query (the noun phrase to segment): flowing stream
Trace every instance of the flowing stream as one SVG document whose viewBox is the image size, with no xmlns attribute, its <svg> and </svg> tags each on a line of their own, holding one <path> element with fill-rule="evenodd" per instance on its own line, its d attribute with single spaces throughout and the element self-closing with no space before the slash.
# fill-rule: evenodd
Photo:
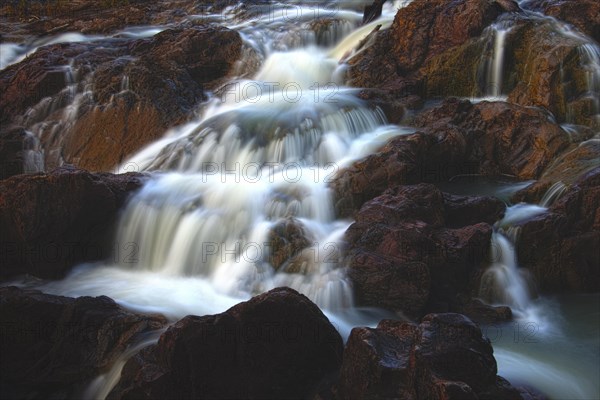
<svg viewBox="0 0 600 400">
<path fill-rule="evenodd" d="M 365 104 L 355 96 L 356 89 L 343 86 L 343 62 L 373 28 L 390 26 L 397 8 L 409 4 L 408 0 L 385 3 L 382 18 L 360 28 L 362 13 L 352 8 L 276 5 L 247 18 L 235 6 L 218 15 L 199 15 L 194 18 L 216 21 L 239 31 L 246 45 L 261 55 L 263 65 L 253 77 L 234 79 L 215 92 L 196 120 L 168 131 L 163 138 L 141 150 L 116 169 L 120 171 L 150 171 L 152 177 L 127 205 L 119 223 L 113 258 L 99 264 L 77 266 L 64 280 L 43 284 L 42 291 L 69 296 L 106 295 L 132 310 L 162 313 L 173 322 L 189 314 L 203 315 L 218 313 L 257 294 L 278 286 L 289 286 L 307 295 L 324 311 L 345 339 L 354 325 L 373 325 L 388 314 L 381 311 L 356 307 L 342 261 L 344 232 L 353 221 L 336 219 L 328 183 L 339 169 L 377 150 L 392 137 L 413 132 L 411 128 L 388 125 L 382 110 Z M 546 211 L 546 204 L 511 206 L 505 218 L 497 223 L 493 238 L 494 262 L 487 273 L 488 291 L 484 297 L 514 308 L 517 328 L 534 330 L 519 334 L 537 340 L 529 348 L 506 333 L 511 327 L 488 327 L 485 331 L 493 340 L 501 374 L 516 381 L 528 383 L 555 398 L 598 398 L 600 388 L 592 377 L 598 375 L 598 331 L 586 325 L 590 320 L 598 321 L 599 315 L 588 307 L 599 297 L 534 300 L 529 289 L 532 284 L 518 265 L 513 246 L 518 233 L 510 228 L 515 222 Z M 269 238 L 280 223 L 295 223 L 311 245 L 276 270 L 269 262 L 274 250 L 269 245 Z M 157 338 L 153 336 L 132 347 L 107 375 L 97 378 L 85 394 L 89 398 L 104 398 L 114 384 L 127 357 Z M 494 85 L 488 96 L 501 96 L 504 40 L 508 27 L 495 27 L 495 45 L 488 78 Z M 4 58 L 0 68 L 16 62 L 38 46 L 54 41 L 95 40 L 73 35 L 20 46 L 3 43 L 10 57 Z M 317 15 L 333 18 L 337 21 L 319 33 L 307 28 Z M 165 27 L 128 28 L 119 34 L 149 36 Z M 583 47 L 592 64 L 597 61 L 597 46 Z M 588 369 L 569 370 L 584 353 Z M 598 88 L 597 71 L 589 75 L 589 86 Z M 560 195 L 562 187 L 549 194 L 548 203 Z M 483 194 L 490 189 L 480 184 L 473 191 Z M 494 192 L 500 198 L 505 197 L 501 189 Z M 532 364 L 539 367 L 530 374 Z M 72 94 L 72 100 L 84 94 Z M 127 90 L 126 78 L 121 86 Z M 550 350 L 561 354 L 547 355 Z"/>
</svg>

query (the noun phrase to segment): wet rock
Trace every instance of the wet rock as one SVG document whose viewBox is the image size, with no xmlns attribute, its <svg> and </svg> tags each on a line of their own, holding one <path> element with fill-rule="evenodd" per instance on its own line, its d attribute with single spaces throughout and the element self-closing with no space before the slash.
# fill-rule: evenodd
<svg viewBox="0 0 600 400">
<path fill-rule="evenodd" d="M 414 399 L 528 399 L 521 396 L 519 390 L 497 375 L 497 367 L 490 342 L 482 336 L 480 329 L 466 317 L 458 314 L 429 314 L 418 324 L 386 320 L 380 322 L 377 328 L 354 328 L 346 345 L 338 387 L 338 399 L 353 398 L 387 399 L 391 398 Z"/>
<path fill-rule="evenodd" d="M 159 329 L 167 322 L 162 316 L 139 315 L 125 310 L 108 297 L 87 297 L 73 298 L 44 294 L 38 291 L 21 289 L 14 287 L 2 287 L 0 291 L 0 313 L 2 317 L 3 328 L 0 332 L 0 347 L 2 354 L 0 361 L 0 390 L 5 398 L 76 398 L 82 395 L 85 385 L 100 374 L 106 372 L 123 352 L 144 333 Z"/>
<path fill-rule="evenodd" d="M 486 263 L 492 229 L 490 225 L 485 223 L 462 224 L 457 228 L 448 227 L 443 194 L 434 185 L 421 184 L 412 186 L 399 186 L 364 204 L 356 216 L 356 222 L 347 229 L 346 236 L 348 243 L 348 274 L 353 283 L 358 304 L 381 307 L 413 317 L 418 317 L 428 310 L 449 310 L 459 307 L 458 294 L 469 292 L 469 286 L 477 273 Z"/>
<path fill-rule="evenodd" d="M 444 209 L 446 220 L 446 225 L 450 227 L 460 227 L 475 224 L 481 222 L 492 224 L 499 220 L 503 217 L 505 209 L 505 203 L 495 197 L 473 196 L 463 196 L 444 193 Z"/>
<path fill-rule="evenodd" d="M 463 303 L 458 306 L 456 310 L 478 324 L 492 324 L 509 321 L 512 319 L 512 310 L 506 306 L 492 306 L 485 303 L 478 299 L 463 298 Z"/>
<path fill-rule="evenodd" d="M 0 225 L 2 256 L 2 266 L 0 273 L 1 278 L 24 274 L 31 274 L 43 278 L 60 278 L 72 267 L 78 263 L 109 258 L 112 253 L 111 237 L 116 219 L 128 196 L 142 185 L 145 176 L 135 173 L 130 173 L 121 175 L 103 174 L 94 174 L 81 170 L 65 167 L 46 174 L 19 175 L 0 181 Z"/>
<path fill-rule="evenodd" d="M 417 70 L 432 57 L 448 49 L 462 44 L 471 38 L 479 36 L 483 29 L 505 11 L 499 2 L 476 0 L 462 0 L 450 2 L 436 0 L 424 2 L 414 2 L 399 10 L 390 29 L 378 32 L 374 44 L 350 61 L 350 80 L 353 85 L 361 87 L 385 87 L 399 78 L 408 77 Z"/>
<path fill-rule="evenodd" d="M 201 317 L 188 316 L 173 325 L 162 335 L 157 344 L 138 354 L 126 364 L 120 384 L 109 395 L 109 399 L 134 398 L 159 399 L 171 397 L 188 398 L 305 398 L 315 391 L 321 381 L 337 371 L 341 363 L 343 347 L 341 337 L 316 305 L 305 297 L 288 288 L 277 288 L 239 304 L 221 314 Z"/>
<path fill-rule="evenodd" d="M 335 193 L 337 210 L 340 215 L 350 215 L 368 200 L 396 185 L 424 182 L 433 183 L 447 182 L 453 177 L 459 175 L 480 175 L 491 176 L 508 175 L 523 179 L 538 178 L 547 166 L 570 144 L 569 135 L 555 123 L 542 111 L 502 102 L 484 102 L 473 104 L 466 100 L 448 99 L 438 107 L 424 112 L 414 119 L 414 124 L 421 129 L 413 134 L 400 136 L 393 139 L 378 152 L 358 161 L 338 173 L 331 185 Z"/>
<path fill-rule="evenodd" d="M 301 222 L 291 217 L 278 222 L 269 233 L 268 240 L 270 252 L 268 262 L 277 270 L 289 259 L 295 256 L 302 250 L 312 244 L 312 242 Z"/>
<path fill-rule="evenodd" d="M 13 127 L 0 131 L 0 169 L 0 180 L 16 175 L 28 172 L 33 172 L 41 170 L 42 165 L 42 155 L 39 148 L 39 142 L 35 136 L 21 127 Z"/>
<path fill-rule="evenodd" d="M 85 43 L 67 43 L 43 47 L 25 60 L 0 72 L 0 88 L 5 94 L 0 101 L 3 123 L 15 122 L 33 131 L 42 139 L 47 170 L 67 162 L 91 170 L 111 170 L 133 152 L 161 136 L 171 126 L 185 121 L 191 117 L 196 106 L 206 98 L 206 91 L 214 89 L 231 73 L 242 54 L 242 40 L 237 32 L 218 26 L 200 25 L 187 28 L 168 29 L 148 39 L 115 39 Z M 77 105 L 66 114 L 65 107 L 71 104 Z"/>
<path fill-rule="evenodd" d="M 542 111 L 503 102 L 484 102 L 472 104 L 467 101 L 451 99 L 444 102 L 441 106 L 425 112 L 416 119 L 415 124 L 419 126 L 441 129 L 448 125 L 454 126 L 464 132 L 465 139 L 470 150 L 467 160 L 478 165 L 478 172 L 484 175 L 509 175 L 522 179 L 530 179 L 539 177 L 547 166 L 564 150 L 568 147 L 570 140 L 568 134 Z"/>
<path fill-rule="evenodd" d="M 597 128 L 596 112 L 591 104 L 592 97 L 598 94 L 589 93 L 587 76 L 590 66 L 586 66 L 587 62 L 582 40 L 571 35 L 562 33 L 553 21 L 532 19 L 520 24 L 510 31 L 506 40 L 506 62 L 510 67 L 506 73 L 508 78 L 507 85 L 511 88 L 508 100 L 521 105 L 543 107 L 551 112 L 559 122 L 568 122 Z"/>
<path fill-rule="evenodd" d="M 548 167 L 538 181 L 537 181 L 514 194 L 511 200 L 514 203 L 522 202 L 533 203 L 537 203 L 541 201 L 552 186 L 556 186 L 566 188 L 574 184 L 583 175 L 597 167 L 600 156 L 600 139 L 591 139 L 578 144 L 570 146 L 568 150 L 564 152 L 554 161 Z"/>
<path fill-rule="evenodd" d="M 75 0 L 56 2 L 50 2 L 42 0 L 35 0 L 24 2 L 7 2 L 0 7 L 0 13 L 7 19 L 8 25 L 2 33 L 10 33 L 10 23 L 17 24 L 18 33 L 37 36 L 42 36 L 50 33 L 79 32 L 86 34 L 109 33 L 131 26 L 136 26 L 173 23 L 178 22 L 188 15 L 203 10 L 200 6 L 186 0 L 172 0 L 160 2 L 150 2 L 143 0 L 113 1 L 94 0 L 88 1 Z"/>
<path fill-rule="evenodd" d="M 520 234 L 516 247 L 519 264 L 531 271 L 540 290 L 545 293 L 595 291 L 600 290 L 600 255 L 598 251 L 600 244 L 600 166 L 581 176 L 546 212 L 520 225 Z"/>
<path fill-rule="evenodd" d="M 366 24 L 375 20 L 381 16 L 383 4 L 384 4 L 386 0 L 374 0 L 373 3 L 364 7 L 364 11 L 362 23 Z"/>
<path fill-rule="evenodd" d="M 552 16 L 558 19 L 566 22 L 574 26 L 582 32 L 593 38 L 596 42 L 600 42 L 600 5 L 597 1 L 591 0 L 527 0 L 523 3 L 523 7 L 542 12 L 546 15 Z"/>
</svg>

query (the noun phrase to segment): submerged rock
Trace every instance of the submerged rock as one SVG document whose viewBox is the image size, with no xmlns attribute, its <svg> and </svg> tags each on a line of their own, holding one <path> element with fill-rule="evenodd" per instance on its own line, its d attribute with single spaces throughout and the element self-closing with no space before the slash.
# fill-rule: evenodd
<svg viewBox="0 0 600 400">
<path fill-rule="evenodd" d="M 41 278 L 61 278 L 75 265 L 82 262 L 108 259 L 113 253 L 113 246 L 110 241 L 118 214 L 132 192 L 140 188 L 144 180 L 144 175 L 136 173 L 117 175 L 102 173 L 95 174 L 72 168 L 62 168 L 46 174 L 42 173 L 16 176 L 0 181 L 0 247 L 2 251 L 2 267 L 0 271 L 0 278 L 6 278 L 17 275 L 31 274 Z M 137 249 L 133 249 L 133 254 L 126 253 L 137 258 Z"/>
<path fill-rule="evenodd" d="M 124 310 L 109 298 L 102 296 L 73 298 L 44 294 L 38 291 L 21 289 L 14 287 L 2 287 L 0 291 L 0 311 L 3 327 L 0 331 L 0 390 L 3 398 L 77 398 L 81 396 L 87 384 L 99 375 L 106 372 L 123 352 L 143 334 L 163 327 L 166 321 L 163 317 L 137 314 Z"/>
<path fill-rule="evenodd" d="M 316 305 L 304 296 L 289 288 L 277 288 L 235 306 L 221 314 L 201 317 L 188 316 L 173 325 L 160 337 L 158 344 L 151 346 L 132 358 L 125 366 L 121 381 L 111 393 L 108 399 L 143 398 L 147 399 L 182 398 L 276 398 L 280 399 L 305 398 L 315 393 L 320 383 L 336 373 L 341 365 L 343 346 L 341 337 Z"/>
</svg>

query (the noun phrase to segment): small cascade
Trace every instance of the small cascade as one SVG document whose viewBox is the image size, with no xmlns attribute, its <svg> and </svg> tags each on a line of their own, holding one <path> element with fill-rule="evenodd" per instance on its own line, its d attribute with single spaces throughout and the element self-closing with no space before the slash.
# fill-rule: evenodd
<svg viewBox="0 0 600 400">
<path fill-rule="evenodd" d="M 595 43 L 585 43 L 578 47 L 581 62 L 585 69 L 585 73 L 587 86 L 587 91 L 586 96 L 590 97 L 593 105 L 592 108 L 592 114 L 595 116 L 596 122 L 600 127 L 600 46 Z"/>
<path fill-rule="evenodd" d="M 484 34 L 488 41 L 488 48 L 491 47 L 491 54 L 483 56 L 483 63 L 481 67 L 483 72 L 483 82 L 485 86 L 483 89 L 484 98 L 502 99 L 503 90 L 504 68 L 505 43 L 506 38 L 512 27 L 512 21 L 504 19 L 494 24 L 487 28 Z"/>
<path fill-rule="evenodd" d="M 564 194 L 568 187 L 563 182 L 559 181 L 553 184 L 546 192 L 540 201 L 540 205 L 543 207 L 549 207 L 556 201 Z"/>
<path fill-rule="evenodd" d="M 523 203 L 507 208 L 504 218 L 495 224 L 491 242 L 491 250 L 492 264 L 481 278 L 480 297 L 491 304 L 502 304 L 510 306 L 512 310 L 522 317 L 529 314 L 532 297 L 531 289 L 533 286 L 527 270 L 519 268 L 515 246 L 518 240 L 519 230 L 515 225 L 542 213 L 546 212 L 547 208 Z"/>
</svg>

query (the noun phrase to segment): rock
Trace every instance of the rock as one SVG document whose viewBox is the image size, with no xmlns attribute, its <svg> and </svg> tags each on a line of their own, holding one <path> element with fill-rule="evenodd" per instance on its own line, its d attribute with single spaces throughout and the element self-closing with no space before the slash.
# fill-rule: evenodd
<svg viewBox="0 0 600 400">
<path fill-rule="evenodd" d="M 534 10 L 543 12 L 545 14 L 566 22 L 574 26 L 582 32 L 591 37 L 597 42 L 600 42 L 600 5 L 597 1 L 591 0 L 527 0 L 523 3 L 523 7 Z"/>
<path fill-rule="evenodd" d="M 443 193 L 446 225 L 453 228 L 476 224 L 482 222 L 493 224 L 503 217 L 506 206 L 502 201 L 494 197 L 482 196 L 462 196 Z"/>
<path fill-rule="evenodd" d="M 422 129 L 413 134 L 400 136 L 393 139 L 378 152 L 356 162 L 349 167 L 339 172 L 331 184 L 335 194 L 337 211 L 341 215 L 350 215 L 364 203 L 391 187 L 401 184 L 412 184 L 421 182 L 436 183 L 448 182 L 450 178 L 459 175 L 481 175 L 490 176 L 509 175 L 522 179 L 538 178 L 545 169 L 570 143 L 569 136 L 560 126 L 551 121 L 543 111 L 501 102 L 484 102 L 473 104 L 466 100 L 448 99 L 439 106 L 424 112 L 415 118 L 413 123 Z"/>
<path fill-rule="evenodd" d="M 19 175 L 0 181 L 0 225 L 2 256 L 2 267 L 0 275 L 3 278 L 24 274 L 32 274 L 41 278 L 60 278 L 77 263 L 106 259 L 112 254 L 110 239 L 119 212 L 132 192 L 141 187 L 145 176 L 135 173 L 130 173 L 121 175 L 103 174 L 92 174 L 88 172 L 71 168 L 62 168 L 46 174 Z"/>
<path fill-rule="evenodd" d="M 101 0 L 93 0 L 89 1 L 73 0 L 66 2 L 50 2 L 42 0 L 21 2 L 17 5 L 13 2 L 6 2 L 0 9 L 0 13 L 7 19 L 7 25 L 18 24 L 18 32 L 34 36 L 48 35 L 48 33 L 79 32 L 87 34 L 98 33 L 109 33 L 132 26 L 154 25 L 178 22 L 188 15 L 200 11 L 201 7 L 186 0 L 171 0 L 158 3 L 141 0 L 132 0 L 116 2 L 109 2 Z M 3 35 L 11 31 L 0 31 Z"/>
<path fill-rule="evenodd" d="M 497 375 L 497 366 L 489 340 L 483 337 L 479 328 L 466 317 L 458 314 L 429 314 L 418 324 L 386 320 L 380 322 L 377 328 L 354 328 L 347 342 L 338 387 L 338 399 L 354 398 L 387 399 L 391 398 L 412 399 L 528 399 L 506 381 Z"/>
<path fill-rule="evenodd" d="M 144 333 L 164 327 L 166 321 L 163 317 L 135 314 L 125 310 L 109 298 L 103 296 L 94 298 L 90 297 L 71 298 L 46 294 L 33 290 L 26 290 L 13 287 L 2 287 L 0 291 L 0 313 L 2 317 L 3 328 L 0 332 L 0 349 L 2 353 L 0 360 L 0 387 L 3 397 L 12 398 L 75 398 L 81 395 L 80 391 L 94 378 L 108 370 L 121 354 Z"/>
<path fill-rule="evenodd" d="M 553 162 L 548 167 L 541 176 L 539 180 L 514 194 L 511 200 L 514 203 L 522 202 L 533 203 L 537 203 L 541 201 L 550 188 L 554 185 L 561 186 L 565 188 L 574 184 L 583 175 L 597 167 L 600 156 L 600 140 L 596 139 L 591 139 L 576 145 L 572 145 L 568 150 L 564 152 Z"/>
<path fill-rule="evenodd" d="M 146 39 L 114 39 L 83 43 L 66 43 L 42 47 L 27 59 L 0 72 L 0 88 L 5 94 L 0 101 L 3 123 L 13 122 L 22 125 L 42 138 L 46 168 L 50 169 L 66 162 L 94 171 L 111 170 L 133 152 L 160 137 L 171 126 L 184 122 L 191 117 L 196 106 L 207 98 L 206 91 L 216 88 L 233 70 L 242 53 L 242 40 L 237 32 L 208 24 L 184 28 L 168 29 Z M 77 106 L 69 118 L 65 118 L 65 107 L 74 102 Z M 81 94 L 73 101 L 72 90 Z"/>
<path fill-rule="evenodd" d="M 108 399 L 137 398 L 156 399 L 173 398 L 305 398 L 314 393 L 321 381 L 337 371 L 341 363 L 343 346 L 341 337 L 316 305 L 302 295 L 289 288 L 277 288 L 235 306 L 221 314 L 201 317 L 188 316 L 169 328 L 160 338 L 157 344 L 146 349 L 130 360 L 124 368 L 121 381 L 111 393 Z"/>
<path fill-rule="evenodd" d="M 386 0 L 374 0 L 373 3 L 364 7 L 364 11 L 362 23 L 366 24 L 375 20 L 381 16 L 383 4 L 384 4 Z"/>
<path fill-rule="evenodd" d="M 350 81 L 353 85 L 361 87 L 383 87 L 402 77 L 408 77 L 417 70 L 432 57 L 448 49 L 462 44 L 471 38 L 479 36 L 483 29 L 497 18 L 504 10 L 502 5 L 494 1 L 472 0 L 459 0 L 451 2 L 440 0 L 423 2 L 414 2 L 399 10 L 390 29 L 378 33 L 374 44 L 351 60 Z"/>
<path fill-rule="evenodd" d="M 456 228 L 447 227 L 444 196 L 434 185 L 420 184 L 412 186 L 399 186 L 364 204 L 356 216 L 356 222 L 345 231 L 348 244 L 347 258 L 349 268 L 348 274 L 353 283 L 357 302 L 364 305 L 375 306 L 403 313 L 410 317 L 418 317 L 428 310 L 450 310 L 459 306 L 458 295 L 469 291 L 469 286 L 479 270 L 486 262 L 492 230 L 490 225 L 482 222 L 470 225 L 462 224 Z M 471 200 L 471 204 L 479 204 L 478 200 Z"/>
<path fill-rule="evenodd" d="M 479 173 L 485 175 L 510 175 L 522 179 L 530 179 L 539 177 L 547 166 L 555 159 L 557 155 L 568 147 L 570 140 L 568 134 L 554 122 L 543 111 L 502 102 L 484 102 L 472 104 L 465 100 L 450 99 L 445 101 L 441 106 L 425 112 L 416 118 L 415 125 L 419 127 L 431 127 L 444 130 L 447 125 L 455 126 L 463 132 L 470 151 L 467 158 L 468 162 L 477 164 Z"/>
<path fill-rule="evenodd" d="M 466 316 L 473 321 L 479 324 L 493 324 L 512 320 L 512 310 L 506 306 L 492 306 L 484 303 L 478 299 L 473 299 L 463 298 L 464 303 L 463 303 L 457 307 L 457 311 Z"/>
<path fill-rule="evenodd" d="M 288 260 L 296 255 L 305 248 L 310 246 L 313 243 L 307 232 L 300 221 L 292 217 L 290 217 L 280 221 L 273 227 L 269 233 L 268 239 L 269 255 L 268 261 L 276 271 Z"/>
<path fill-rule="evenodd" d="M 588 97 L 591 101 L 588 84 L 589 67 L 586 66 L 585 54 L 581 47 L 583 41 L 569 34 L 562 33 L 552 21 L 535 19 L 525 21 L 514 28 L 508 33 L 506 40 L 506 64 L 512 67 L 505 73 L 508 77 L 507 84 L 510 89 L 508 100 L 521 105 L 543 107 L 551 112 L 559 122 L 566 122 L 598 128 L 593 107 L 584 105 Z"/>
<path fill-rule="evenodd" d="M 600 166 L 581 176 L 551 207 L 547 212 L 521 224 L 516 249 L 520 266 L 530 270 L 540 290 L 545 293 L 598 291 L 600 287 L 600 255 L 597 251 L 600 245 Z"/>
</svg>

